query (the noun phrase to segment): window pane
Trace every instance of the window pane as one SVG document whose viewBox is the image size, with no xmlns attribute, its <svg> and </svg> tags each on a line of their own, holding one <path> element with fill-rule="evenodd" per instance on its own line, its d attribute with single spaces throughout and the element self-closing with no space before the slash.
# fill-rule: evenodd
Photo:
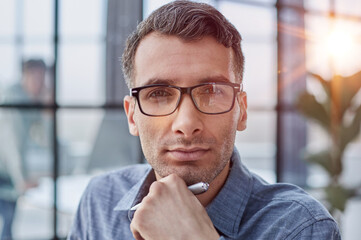
<svg viewBox="0 0 361 240">
<path fill-rule="evenodd" d="M 358 138 L 348 145 L 345 153 L 344 160 L 344 171 L 342 175 L 342 181 L 345 185 L 350 186 L 360 186 L 361 180 L 361 176 L 360 172 L 361 166 L 361 134 L 359 134 Z M 345 212 L 345 217 L 342 223 L 342 227 L 344 227 L 344 239 L 356 239 L 360 236 L 361 232 L 360 226 L 356 224 L 360 222 L 360 214 L 356 214 L 361 212 L 361 202 L 359 198 L 353 198 L 348 201 L 347 206 Z"/>
<path fill-rule="evenodd" d="M 255 2 L 265 3 L 270 4 L 276 4 L 277 0 L 256 0 Z"/>
<path fill-rule="evenodd" d="M 264 43 L 258 43 L 248 42 L 243 45 L 243 48 L 245 56 L 244 87 L 244 90 L 247 92 L 248 104 L 250 108 L 255 107 L 267 108 L 272 109 L 276 106 L 277 100 L 277 76 L 276 72 L 277 64 L 274 64 L 277 62 L 276 53 L 276 44 Z"/>
<path fill-rule="evenodd" d="M 50 113 L 37 110 L 0 110 L 0 137 L 1 141 L 0 150 L 0 201 L 6 201 L 8 206 L 14 206 L 17 200 L 16 212 L 13 224 L 13 235 L 14 239 L 44 239 L 52 237 L 52 212 L 51 208 L 53 200 L 53 185 L 51 175 L 52 164 L 51 117 Z M 0 204 L 0 212 L 5 210 L 1 208 L 5 205 Z M 9 218 L 5 217 L 5 221 L 9 222 Z"/>
<path fill-rule="evenodd" d="M 351 185 L 356 185 L 360 183 L 361 181 L 361 174 L 360 176 L 359 171 L 361 168 L 361 134 L 359 134 L 358 138 L 357 138 L 349 144 L 345 152 L 345 167 L 343 177 L 344 181 Z"/>
<path fill-rule="evenodd" d="M 4 38 L 15 37 L 16 27 L 15 29 L 16 23 L 16 12 L 15 10 L 17 1 L 9 0 L 4 0 L 0 1 L 0 43 Z"/>
<path fill-rule="evenodd" d="M 328 18 L 324 16 L 313 15 L 309 14 L 305 19 L 306 26 L 308 30 L 308 36 L 306 57 L 307 68 L 310 72 L 321 74 L 322 76 L 330 78 L 333 73 L 344 75 L 350 75 L 355 73 L 361 69 L 361 45 L 360 41 L 361 31 L 361 23 L 359 22 L 342 19 L 336 19 L 332 21 Z"/>
<path fill-rule="evenodd" d="M 60 0 L 60 18 L 61 22 L 60 27 L 60 34 L 62 38 L 67 39 L 76 37 L 97 38 L 101 37 L 105 35 L 105 13 L 106 5 L 107 1 L 101 0 L 79 0 L 75 1 L 71 0 Z"/>
<path fill-rule="evenodd" d="M 151 12 L 163 5 L 167 3 L 171 2 L 171 0 L 143 0 L 143 18 L 145 18 L 149 16 Z"/>
<path fill-rule="evenodd" d="M 253 6 L 245 4 L 237 3 L 229 1 L 219 1 L 219 9 L 227 18 L 238 30 L 242 36 L 245 42 L 252 41 L 259 41 L 276 40 L 277 28 L 277 13 L 275 8 L 270 8 Z"/>
<path fill-rule="evenodd" d="M 358 239 L 361 234 L 361 229 L 359 225 L 360 219 L 361 206 L 361 202 L 358 198 L 353 198 L 348 201 L 346 210 L 345 211 L 342 220 L 342 226 L 341 224 L 342 229 L 343 239 L 348 240 L 358 240 Z M 358 175 L 360 175 L 359 172 Z"/>
<path fill-rule="evenodd" d="M 120 110 L 111 110 L 105 111 L 101 109 L 96 109 L 92 110 L 60 110 L 58 115 L 59 119 L 59 137 L 63 154 L 61 164 L 61 175 L 74 174 L 91 174 L 113 169 L 119 167 L 140 162 L 142 157 L 139 154 L 138 138 L 130 135 L 125 113 Z"/>
<path fill-rule="evenodd" d="M 150 15 L 151 13 L 152 12 L 163 5 L 167 4 L 168 3 L 173 1 L 171 0 L 143 0 L 143 17 L 144 19 Z M 193 0 L 196 2 L 200 2 L 207 3 L 214 6 L 216 1 L 217 0 Z"/>
<path fill-rule="evenodd" d="M 53 2 L 55 1 L 43 0 L 24 0 L 24 8 L 23 23 L 24 35 L 25 39 L 37 40 L 41 39 L 42 40 L 50 40 L 53 33 L 53 24 L 54 26 L 53 17 L 54 9 Z"/>
<path fill-rule="evenodd" d="M 59 140 L 61 147 L 60 174 L 61 176 L 58 181 L 59 197 L 59 236 L 65 236 L 68 232 L 82 193 L 91 177 L 102 172 L 116 169 L 126 165 L 138 163 L 143 159 L 138 138 L 130 135 L 125 114 L 120 110 L 113 110 L 105 111 L 101 109 L 93 110 L 59 110 Z"/>
<path fill-rule="evenodd" d="M 337 13 L 345 14 L 350 15 L 354 15 L 360 17 L 361 2 L 357 0 L 335 0 L 335 9 Z"/>
<path fill-rule="evenodd" d="M 39 43 L 25 42 L 23 48 L 23 59 L 43 59 L 46 63 L 49 68 L 52 64 L 54 59 L 53 54 L 54 49 L 53 44 L 51 41 L 44 41 Z"/>
<path fill-rule="evenodd" d="M 263 177 L 270 182 L 276 182 L 275 169 L 275 160 L 276 148 L 275 144 L 276 136 L 276 115 L 273 111 L 267 112 L 262 112 L 248 111 L 247 129 L 241 132 L 237 132 L 236 140 L 235 144 L 240 153 L 242 161 L 249 168 Z"/>
<path fill-rule="evenodd" d="M 330 8 L 330 0 L 320 0 L 316 1 L 312 0 L 304 0 L 304 3 L 305 9 L 310 10 L 323 11 L 321 12 L 328 11 Z"/>
<path fill-rule="evenodd" d="M 103 104 L 105 100 L 105 81 L 104 66 L 105 62 L 104 55 L 104 48 L 102 45 L 95 43 L 85 43 L 81 44 L 66 44 L 60 45 L 60 50 L 58 74 L 58 103 L 63 104 L 75 105 L 78 104 Z"/>
<path fill-rule="evenodd" d="M 164 5 L 172 1 L 173 0 L 143 0 L 143 17 L 144 19 L 150 15 L 151 13 L 152 12 L 163 5 Z M 201 2 L 206 2 L 210 4 L 215 1 L 209 0 L 207 1 L 198 1 Z"/>
<path fill-rule="evenodd" d="M 88 110 L 77 110 L 58 110 L 58 122 L 59 142 L 62 150 L 60 170 L 60 175 L 75 174 L 87 174 L 86 168 L 87 162 L 100 124 L 104 114 L 104 110 L 100 109 Z"/>
<path fill-rule="evenodd" d="M 1 51 L 0 58 L 0 104 L 4 99 L 4 93 L 8 87 L 18 81 L 21 75 L 20 72 L 21 67 L 21 63 L 17 62 L 16 53 L 16 49 L 15 45 L 11 44 L 0 44 L 0 53 Z"/>
</svg>

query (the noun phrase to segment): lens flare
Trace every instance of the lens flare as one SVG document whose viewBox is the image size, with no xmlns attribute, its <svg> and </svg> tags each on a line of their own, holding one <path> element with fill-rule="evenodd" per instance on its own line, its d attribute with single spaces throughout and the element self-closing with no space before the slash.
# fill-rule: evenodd
<svg viewBox="0 0 361 240">
<path fill-rule="evenodd" d="M 337 29 L 330 33 L 328 37 L 326 42 L 327 46 L 327 50 L 331 56 L 335 58 L 336 59 L 348 57 L 346 56 L 350 54 L 353 44 L 353 39 L 351 35 L 347 32 L 340 29 Z"/>
</svg>

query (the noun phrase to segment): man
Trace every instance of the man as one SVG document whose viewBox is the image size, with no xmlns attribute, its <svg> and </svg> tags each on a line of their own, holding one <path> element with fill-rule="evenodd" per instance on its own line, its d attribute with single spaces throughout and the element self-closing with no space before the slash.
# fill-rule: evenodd
<svg viewBox="0 0 361 240">
<path fill-rule="evenodd" d="M 130 133 L 140 137 L 143 153 L 149 164 L 133 166 L 98 177 L 92 180 L 82 198 L 69 239 L 187 239 L 340 239 L 336 223 L 320 204 L 300 189 L 292 185 L 280 184 L 269 185 L 246 169 L 240 161 L 240 157 L 234 146 L 236 132 L 246 129 L 247 107 L 246 93 L 242 90 L 243 56 L 240 45 L 241 37 L 234 27 L 219 12 L 209 5 L 184 1 L 175 1 L 164 6 L 154 12 L 138 26 L 136 30 L 128 39 L 123 57 L 123 70 L 132 95 L 124 98 L 124 106 L 128 119 Z M 187 186 L 201 181 L 210 183 L 208 191 L 198 195 L 193 195 Z M 134 211 L 129 209 L 140 202 L 138 209 Z"/>
<path fill-rule="evenodd" d="M 12 227 L 18 198 L 29 188 L 36 186 L 36 182 L 28 181 L 26 174 L 26 160 L 28 152 L 30 148 L 44 148 L 47 142 L 45 134 L 47 129 L 45 129 L 44 119 L 38 110 L 30 111 L 4 110 L 0 112 L 0 137 L 2 144 L 0 144 L 0 215 L 3 224 L 0 227 L 1 239 L 12 239 Z M 44 96 L 43 92 L 45 87 L 45 77 L 47 68 L 43 60 L 39 59 L 31 59 L 26 61 L 22 65 L 22 78 L 20 82 L 11 86 L 4 95 L 4 102 L 9 103 L 27 103 L 31 102 L 38 103 L 42 101 Z"/>
<path fill-rule="evenodd" d="M 22 62 L 22 79 L 17 83 L 13 85 L 8 89 L 4 92 L 3 101 L 7 103 L 20 103 L 24 104 L 31 103 L 46 103 L 50 101 L 49 96 L 49 89 L 47 89 L 46 76 L 47 67 L 45 63 L 42 59 L 30 59 Z"/>
</svg>

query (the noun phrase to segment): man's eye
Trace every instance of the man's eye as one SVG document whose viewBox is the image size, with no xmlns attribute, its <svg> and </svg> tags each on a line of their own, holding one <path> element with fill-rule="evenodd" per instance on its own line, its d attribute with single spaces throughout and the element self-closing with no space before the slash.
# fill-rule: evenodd
<svg viewBox="0 0 361 240">
<path fill-rule="evenodd" d="M 203 89 L 203 91 L 204 94 L 217 94 L 221 93 L 221 90 L 218 88 L 213 86 L 209 86 Z"/>
<path fill-rule="evenodd" d="M 149 99 L 150 98 L 166 97 L 170 96 L 172 95 L 168 92 L 164 90 L 156 90 L 152 91 L 149 95 Z"/>
<path fill-rule="evenodd" d="M 215 93 L 215 89 L 213 87 L 209 87 L 205 89 L 205 93 L 209 93 L 210 94 Z"/>
</svg>

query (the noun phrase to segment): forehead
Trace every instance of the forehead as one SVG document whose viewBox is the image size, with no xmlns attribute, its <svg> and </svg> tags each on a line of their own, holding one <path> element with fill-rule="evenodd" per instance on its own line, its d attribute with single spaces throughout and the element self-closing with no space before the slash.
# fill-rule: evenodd
<svg viewBox="0 0 361 240">
<path fill-rule="evenodd" d="M 203 37 L 202 39 L 194 41 L 186 41 L 178 37 L 174 36 L 163 35 L 159 33 L 153 32 L 145 37 L 139 44 L 135 57 L 135 75 L 134 73 L 135 86 L 142 86 L 146 85 L 153 79 L 169 80 L 178 85 L 189 85 L 196 84 L 200 81 L 217 76 L 221 76 L 231 82 L 236 82 L 232 67 L 233 53 L 232 48 L 227 48 L 218 42 L 212 37 Z"/>
</svg>

